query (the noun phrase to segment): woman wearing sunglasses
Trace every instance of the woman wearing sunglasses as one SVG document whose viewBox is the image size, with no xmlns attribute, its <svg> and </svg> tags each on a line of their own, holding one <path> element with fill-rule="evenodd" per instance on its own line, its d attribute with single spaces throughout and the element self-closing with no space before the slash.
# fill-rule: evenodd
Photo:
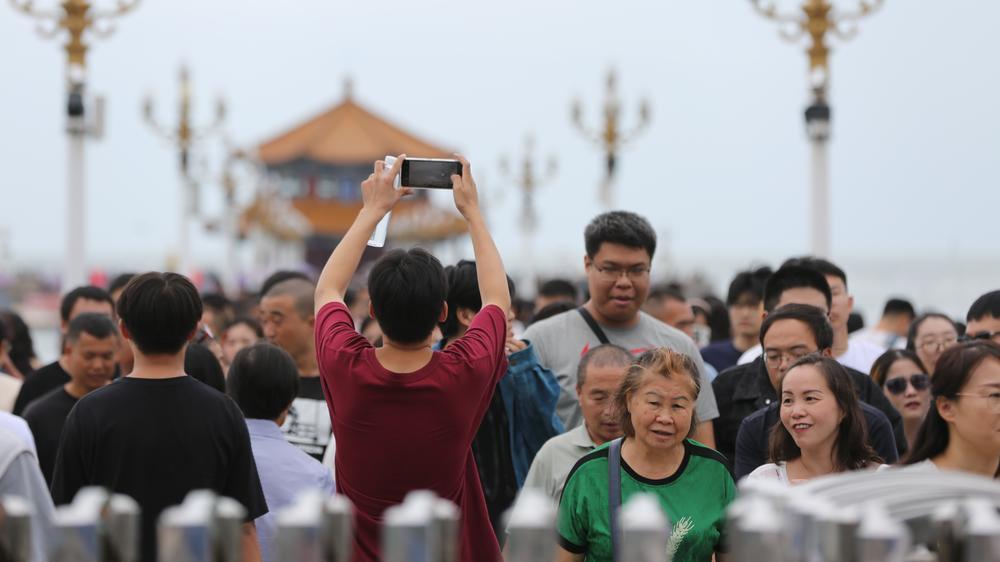
<svg viewBox="0 0 1000 562">
<path fill-rule="evenodd" d="M 916 353 L 908 350 L 889 350 L 880 356 L 872 366 L 871 377 L 882 389 L 886 397 L 903 418 L 903 428 L 908 447 L 912 447 L 917 433 L 930 407 L 930 377 Z"/>
<path fill-rule="evenodd" d="M 955 346 L 945 351 L 938 360 L 931 387 L 934 403 L 916 437 L 911 454 L 905 463 L 921 470 L 958 470 L 995 478 L 1000 472 L 1000 346 L 992 342 L 974 341 Z"/>
</svg>

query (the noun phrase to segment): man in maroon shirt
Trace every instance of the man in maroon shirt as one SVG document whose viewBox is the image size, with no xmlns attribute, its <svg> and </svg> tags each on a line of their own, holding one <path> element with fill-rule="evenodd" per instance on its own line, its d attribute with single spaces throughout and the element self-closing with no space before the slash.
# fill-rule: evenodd
<svg viewBox="0 0 1000 562">
<path fill-rule="evenodd" d="M 330 411 L 337 447 L 336 490 L 350 499 L 356 507 L 355 562 L 379 560 L 379 530 L 384 509 L 401 502 L 408 491 L 426 488 L 455 503 L 461 511 L 461 561 L 500 561 L 500 551 L 489 520 L 471 445 L 496 385 L 507 368 L 505 346 L 510 296 L 502 261 L 481 214 L 469 163 L 462 158 L 463 175 L 452 175 L 454 203 L 469 225 L 483 306 L 464 335 L 442 351 L 431 350 L 433 328 L 447 317 L 446 278 L 440 262 L 424 250 L 395 250 L 386 254 L 373 268 L 368 279 L 371 315 L 382 327 L 384 346 L 375 349 L 357 332 L 343 297 L 375 226 L 411 188 L 392 188 L 405 156 L 400 156 L 388 171 L 381 160 L 375 163 L 375 172 L 362 184 L 363 208 L 331 256 L 318 281 L 316 292 L 316 346 L 323 389 Z"/>
</svg>

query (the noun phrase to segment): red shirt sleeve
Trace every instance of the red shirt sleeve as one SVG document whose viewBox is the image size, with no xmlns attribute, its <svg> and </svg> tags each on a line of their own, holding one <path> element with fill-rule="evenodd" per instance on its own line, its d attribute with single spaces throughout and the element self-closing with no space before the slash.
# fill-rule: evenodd
<svg viewBox="0 0 1000 562">
<path fill-rule="evenodd" d="M 487 360 L 492 367 L 493 379 L 491 384 L 495 385 L 507 370 L 507 359 L 505 351 L 505 346 L 507 334 L 507 323 L 506 316 L 500 307 L 493 305 L 488 305 L 477 313 L 465 334 L 457 339 L 444 350 L 443 354 L 455 356 L 464 363 L 471 364 Z"/>
<path fill-rule="evenodd" d="M 318 362 L 322 372 L 324 364 L 329 364 L 333 359 L 333 355 L 337 353 L 359 353 L 363 350 L 372 346 L 355 328 L 354 321 L 346 305 L 340 302 L 332 302 L 323 306 L 317 315 L 315 329 L 315 342 Z"/>
</svg>

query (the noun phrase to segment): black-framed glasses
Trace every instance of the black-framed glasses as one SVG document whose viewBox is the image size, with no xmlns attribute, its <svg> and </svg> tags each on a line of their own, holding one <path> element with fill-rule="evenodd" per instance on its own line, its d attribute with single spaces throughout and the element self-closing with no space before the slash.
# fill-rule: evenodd
<svg viewBox="0 0 1000 562">
<path fill-rule="evenodd" d="M 992 341 L 1000 343 L 1000 331 L 988 332 L 990 331 L 980 331 L 972 334 L 966 333 L 958 340 L 962 342 L 983 341 Z"/>
<path fill-rule="evenodd" d="M 631 280 L 635 280 L 644 278 L 649 275 L 651 269 L 647 266 L 636 266 L 627 268 L 616 266 L 599 266 L 595 264 L 593 267 L 602 277 L 608 281 L 617 281 L 621 276 L 625 275 Z"/>
<path fill-rule="evenodd" d="M 912 385 L 915 390 L 920 391 L 928 389 L 930 386 L 931 380 L 929 375 L 924 373 L 917 373 L 912 375 L 893 378 L 885 382 L 885 387 L 892 395 L 902 395 L 906 390 L 908 385 Z"/>
</svg>

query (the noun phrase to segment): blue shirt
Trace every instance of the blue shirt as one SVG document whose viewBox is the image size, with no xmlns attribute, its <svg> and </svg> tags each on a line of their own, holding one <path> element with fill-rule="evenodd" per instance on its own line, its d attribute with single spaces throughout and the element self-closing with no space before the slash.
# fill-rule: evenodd
<svg viewBox="0 0 1000 562">
<path fill-rule="evenodd" d="M 305 490 L 320 489 L 332 496 L 335 492 L 333 476 L 329 469 L 297 447 L 287 442 L 280 428 L 274 421 L 259 419 L 246 419 L 254 458 L 268 508 L 268 513 L 256 519 L 256 526 L 263 562 L 277 561 L 277 557 L 272 550 L 276 536 L 276 518 L 278 511 L 292 503 L 297 495 Z"/>
</svg>

